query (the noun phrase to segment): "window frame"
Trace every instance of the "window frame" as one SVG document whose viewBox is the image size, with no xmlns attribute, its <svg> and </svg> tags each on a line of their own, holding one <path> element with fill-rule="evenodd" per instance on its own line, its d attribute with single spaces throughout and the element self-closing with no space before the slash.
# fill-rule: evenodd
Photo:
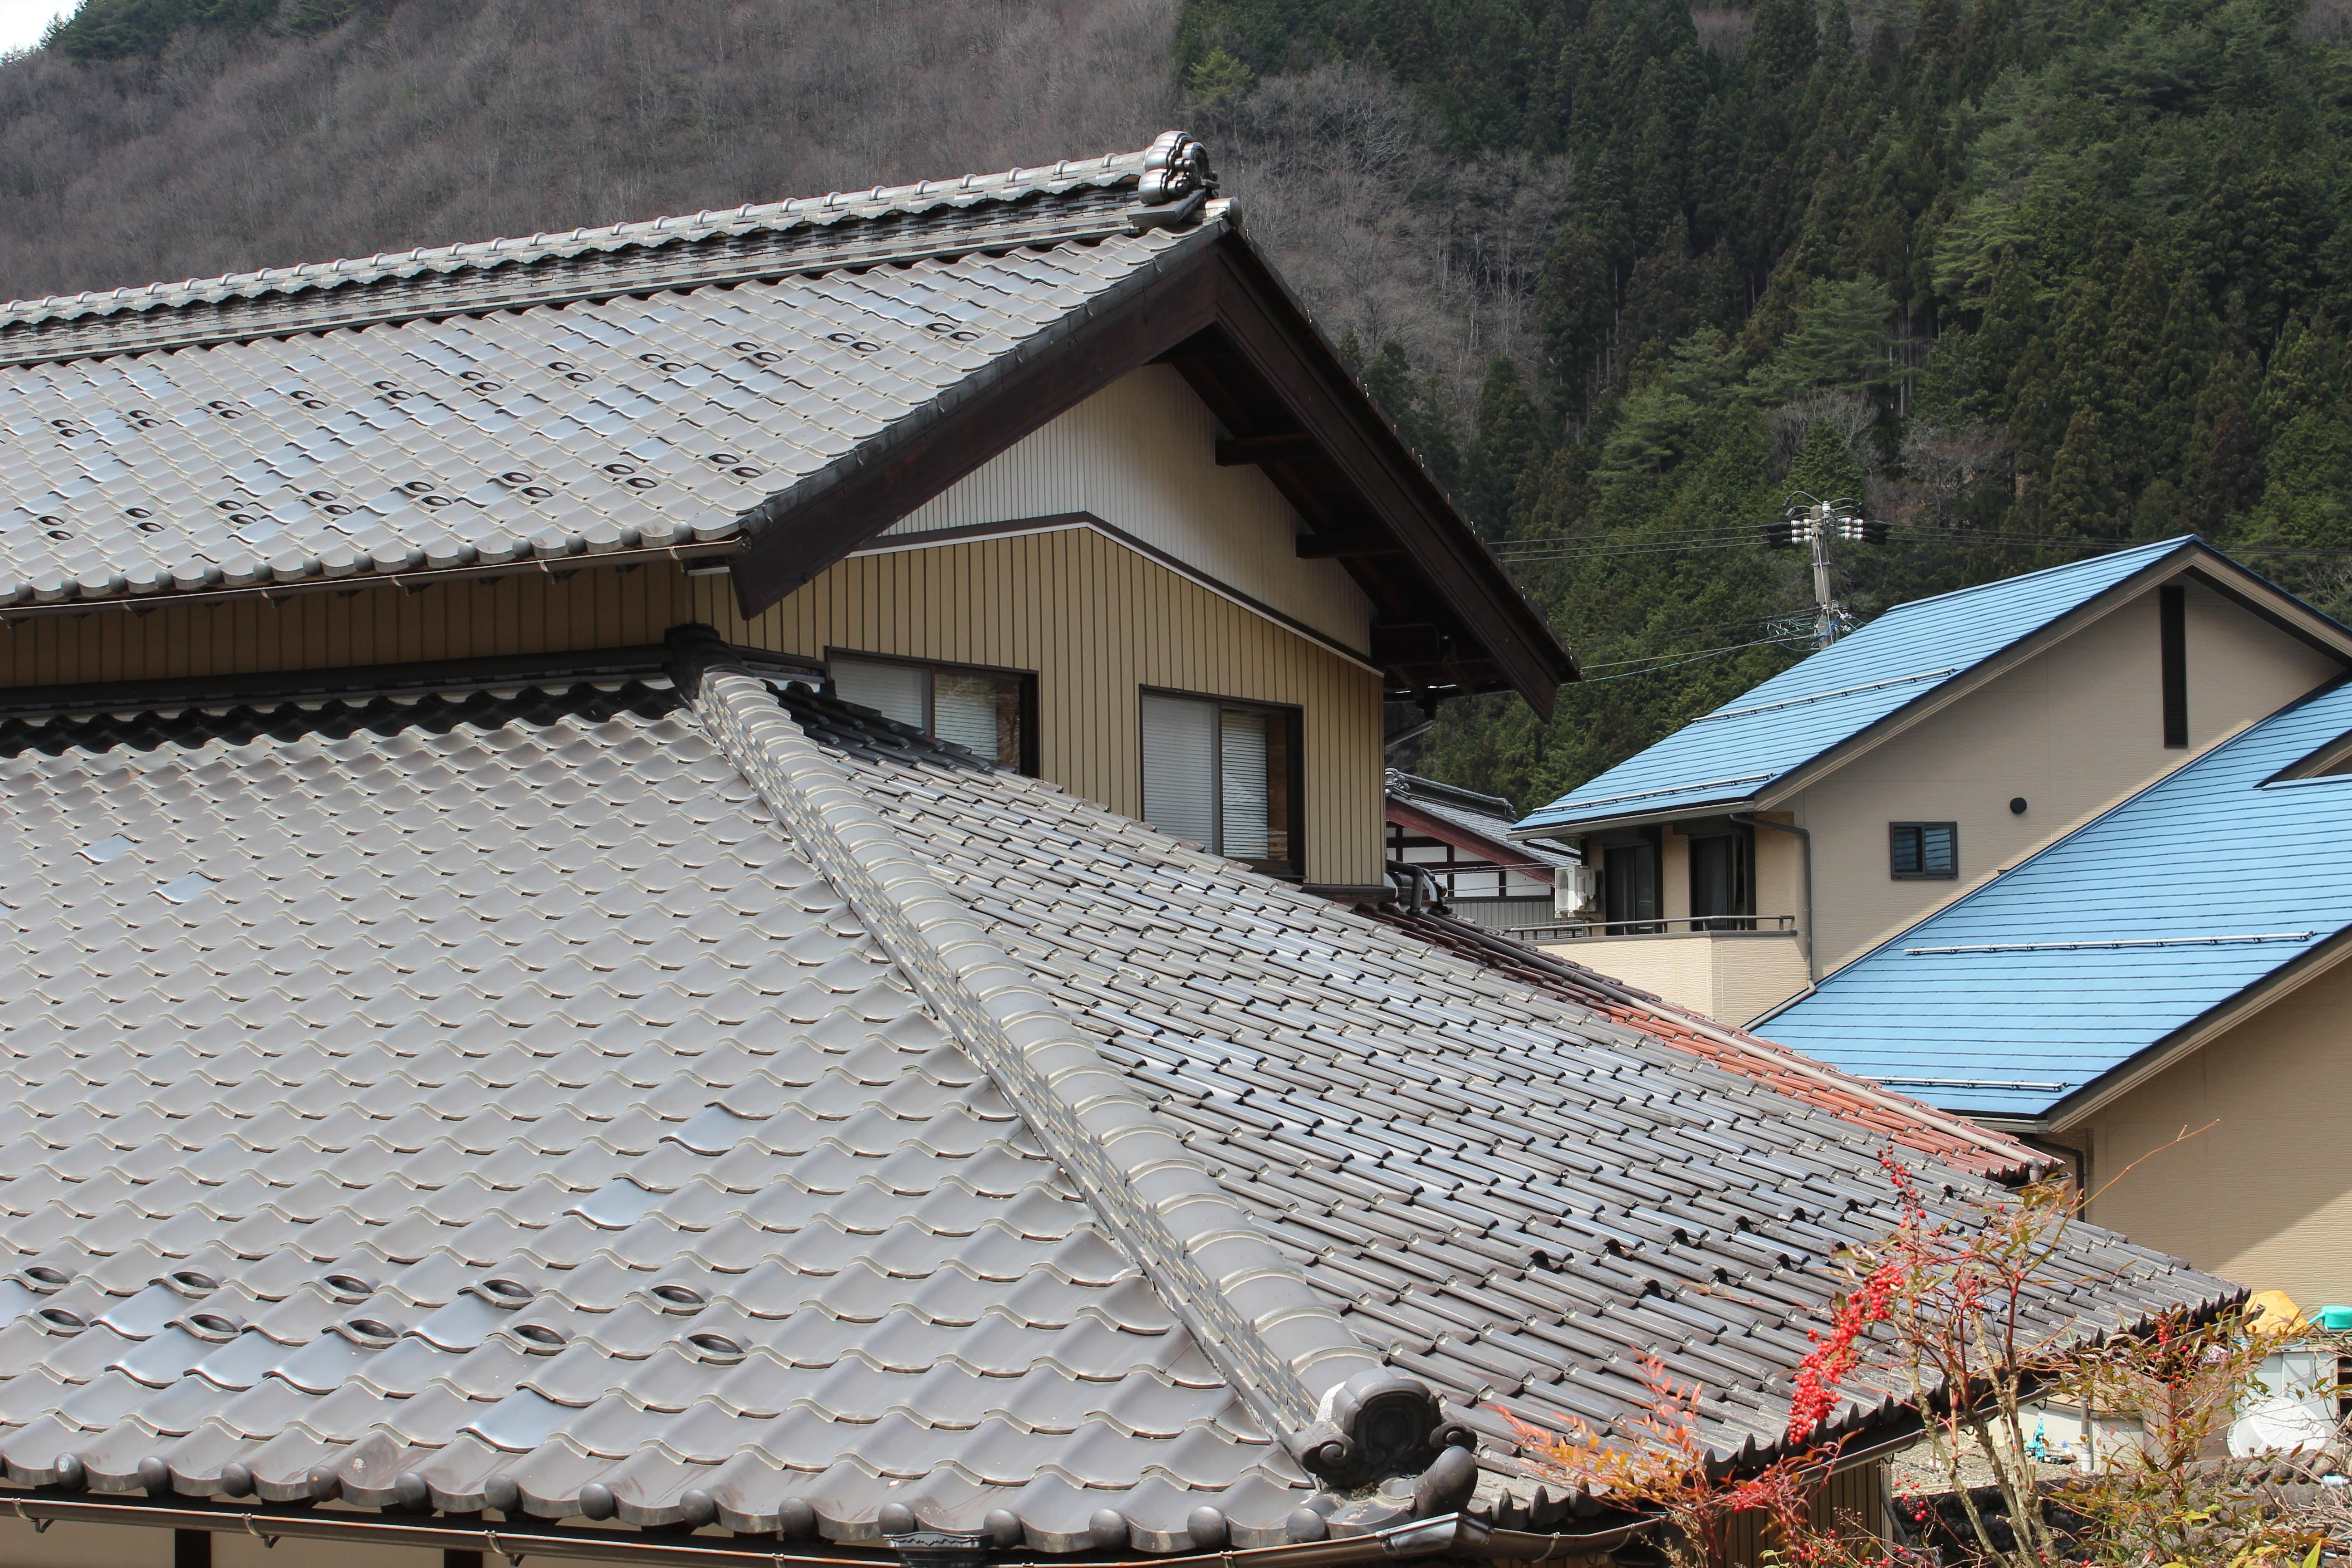
<svg viewBox="0 0 2352 1568">
<path fill-rule="evenodd" d="M 1211 852 L 1282 880 L 1304 880 L 1306 863 L 1306 810 L 1304 779 L 1304 706 L 1234 697 L 1188 689 L 1144 684 L 1137 687 L 1135 757 L 1139 813 L 1141 807 L 1145 775 L 1145 742 L 1142 719 L 1144 698 L 1154 697 L 1204 703 L 1222 710 L 1239 710 L 1284 719 L 1286 728 L 1285 784 L 1290 858 L 1285 861 L 1240 859 L 1223 855 L 1221 847 Z M 1216 803 L 1219 838 L 1223 837 L 1222 761 L 1220 756 Z"/>
<path fill-rule="evenodd" d="M 921 670 L 928 676 L 941 672 L 1013 679 L 1017 684 L 1020 731 L 1020 756 L 1015 771 L 1027 777 L 1040 777 L 1038 722 L 1039 702 L 1037 672 L 1015 668 L 917 658 L 829 645 L 824 649 L 824 683 L 825 695 L 837 698 L 832 668 L 836 658 L 862 662 L 894 665 Z M 926 735 L 935 740 L 931 684 L 927 679 L 925 689 Z"/>
<path fill-rule="evenodd" d="M 1665 890 L 1664 828 L 1654 824 L 1642 828 L 1586 840 L 1587 864 L 1594 864 L 1600 875 L 1598 931 L 1602 934 L 1612 936 L 1662 934 L 1668 929 L 1663 916 Z M 1635 902 L 1638 906 L 1641 885 L 1645 879 L 1651 909 L 1646 916 L 1638 910 L 1612 911 L 1612 899 L 1618 887 L 1616 869 L 1619 856 L 1637 853 L 1646 860 L 1646 877 L 1633 875 Z"/>
<path fill-rule="evenodd" d="M 1755 831 L 1748 825 L 1715 819 L 1679 826 L 1685 841 L 1686 896 L 1693 931 L 1753 931 L 1756 927 Z M 1733 909 L 1702 912 L 1699 908 L 1700 845 L 1726 841 L 1731 844 L 1728 881 Z"/>
<path fill-rule="evenodd" d="M 1889 822 L 1889 873 L 1891 880 L 1958 880 L 1959 876 L 1960 856 L 1958 822 L 1947 820 L 1916 820 Z M 1927 829 L 1947 829 L 1950 836 L 1950 869 L 1940 871 L 1927 869 Z M 1898 836 L 1906 830 L 1919 834 L 1917 860 L 1922 869 L 1907 872 L 1897 869 L 1896 847 Z"/>
</svg>

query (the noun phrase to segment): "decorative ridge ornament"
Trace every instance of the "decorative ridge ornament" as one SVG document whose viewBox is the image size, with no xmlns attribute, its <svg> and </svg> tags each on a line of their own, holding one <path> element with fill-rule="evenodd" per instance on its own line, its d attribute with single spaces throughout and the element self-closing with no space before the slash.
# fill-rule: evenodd
<svg viewBox="0 0 2352 1568">
<path fill-rule="evenodd" d="M 1144 153 L 1145 167 L 1137 185 L 1138 205 L 1127 214 L 1130 231 L 1139 234 L 1154 227 L 1179 226 L 1197 215 L 1218 186 L 1205 146 L 1184 131 L 1173 130 L 1162 133 Z"/>
</svg>

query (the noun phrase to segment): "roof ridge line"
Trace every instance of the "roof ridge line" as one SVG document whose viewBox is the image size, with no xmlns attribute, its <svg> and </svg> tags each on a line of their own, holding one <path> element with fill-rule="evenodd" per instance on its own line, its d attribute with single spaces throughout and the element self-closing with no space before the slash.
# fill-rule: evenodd
<svg viewBox="0 0 2352 1568">
<path fill-rule="evenodd" d="M 994 173 L 758 203 L 594 226 L 431 246 L 98 290 L 0 300 L 0 324 L 164 309 L 202 300 L 191 291 L 209 289 L 246 298 L 342 285 L 414 270 L 468 270 L 591 249 L 620 248 L 736 234 L 768 232 L 918 215 L 946 205 L 967 206 L 1137 182 L 1150 170 L 1154 147 Z"/>
<path fill-rule="evenodd" d="M 2086 569 L 2095 563 L 2141 552 L 2163 553 L 2193 543 L 2212 552 L 2213 547 L 2206 543 L 2201 535 L 2193 532 L 2142 544 L 2134 544 L 1967 587 L 1954 589 L 1890 606 L 1875 619 L 1882 621 L 1916 607 L 1975 595 L 2047 576 Z"/>
<path fill-rule="evenodd" d="M 682 235 L 615 243 L 592 260 L 595 273 L 530 287 L 529 270 L 583 260 L 581 252 L 491 257 L 482 263 L 436 268 L 420 260 L 409 271 L 333 278 L 209 300 L 193 300 L 109 313 L 95 311 L 13 322 L 0 317 L 0 366 L 13 367 L 299 336 L 311 333 L 603 300 L 679 288 L 726 288 L 848 269 L 950 259 L 1003 245 L 1002 238 L 967 237 L 962 243 L 905 244 L 778 254 L 733 267 L 689 269 L 676 277 L 626 271 L 625 251 L 657 252 L 667 261 L 681 247 L 759 237 L 782 238 L 793 231 L 780 228 L 746 234 Z M 1123 210 L 1114 221 L 1076 222 L 1023 236 L 1022 245 L 1087 244 L 1133 232 L 1133 222 Z M 467 273 L 486 280 L 474 293 L 419 300 L 410 289 L 429 270 L 446 278 Z M 257 314 L 254 309 L 306 299 L 320 308 L 296 321 Z M 511 291 L 499 291 L 509 273 L 520 274 Z"/>
<path fill-rule="evenodd" d="M 1437 1396 L 1423 1382 L 1394 1373 L 1353 1333 L 1151 1106 L 912 851 L 789 716 L 768 686 L 706 628 L 674 637 L 676 684 L 720 750 L 756 788 L 799 848 L 845 897 L 963 1048 L 989 1076 L 1147 1275 L 1213 1364 L 1279 1444 L 1327 1484 L 1342 1485 L 1427 1465 L 1444 1435 Z M 1417 1455 L 1395 1452 L 1388 1417 L 1400 1405 L 1420 1407 L 1408 1426 Z"/>
</svg>

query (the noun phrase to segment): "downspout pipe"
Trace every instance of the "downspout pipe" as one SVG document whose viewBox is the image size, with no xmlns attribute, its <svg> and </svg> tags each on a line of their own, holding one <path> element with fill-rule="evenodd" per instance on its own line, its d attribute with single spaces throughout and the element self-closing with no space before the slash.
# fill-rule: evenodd
<svg viewBox="0 0 2352 1568">
<path fill-rule="evenodd" d="M 1416 915 L 1427 912 L 1443 912 L 1447 906 L 1436 888 L 1433 877 L 1424 868 L 1406 862 L 1391 861 L 1387 863 L 1387 872 L 1392 882 L 1402 879 L 1409 911 Z"/>
<path fill-rule="evenodd" d="M 1793 836 L 1800 840 L 1802 867 L 1803 896 L 1803 937 L 1809 993 L 1819 978 L 1816 960 L 1811 841 L 1809 830 L 1802 827 L 1766 820 L 1750 814 L 1731 814 L 1729 820 L 1754 827 L 1769 829 Z"/>
</svg>

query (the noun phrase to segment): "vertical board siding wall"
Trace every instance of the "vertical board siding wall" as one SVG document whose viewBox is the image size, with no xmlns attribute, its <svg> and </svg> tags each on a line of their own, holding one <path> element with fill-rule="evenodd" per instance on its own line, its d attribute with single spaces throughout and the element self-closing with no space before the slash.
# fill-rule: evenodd
<svg viewBox="0 0 2352 1568">
<path fill-rule="evenodd" d="M 213 676 L 579 650 L 659 643 L 667 628 L 693 619 L 690 581 L 674 565 L 645 565 L 631 571 L 583 568 L 563 577 L 527 574 L 436 584 L 414 594 L 388 586 L 365 586 L 348 593 L 300 593 L 278 603 L 250 598 L 208 605 L 162 605 L 142 613 L 112 607 L 76 616 L 40 616 L 0 627 L 0 686 L 37 686 Z"/>
<path fill-rule="evenodd" d="M 723 579 L 697 579 L 697 614 L 738 644 L 814 657 L 830 647 L 1034 671 L 1037 678 L 1043 776 L 1126 816 L 1142 816 L 1139 693 L 1145 686 L 1298 707 L 1303 710 L 1307 879 L 1318 883 L 1371 885 L 1381 880 L 1384 811 L 1380 676 L 1088 528 L 1075 528 L 853 557 L 749 623 L 738 616 Z"/>
<path fill-rule="evenodd" d="M 224 604 L 37 617 L 0 627 L 0 685 L 38 686 L 238 674 L 578 650 L 658 643 L 668 627 L 702 620 L 740 644 L 817 658 L 832 647 L 1035 671 L 1038 679 L 1041 773 L 1048 779 L 1125 815 L 1141 816 L 1139 692 L 1146 685 L 1303 709 L 1307 878 L 1317 883 L 1369 884 L 1381 880 L 1383 818 L 1381 684 L 1375 673 L 1087 528 L 852 557 L 749 623 L 738 615 L 727 577 L 689 578 L 675 566 L 580 570 L 564 578 L 524 575 L 434 585 L 413 595 L 388 586 Z"/>
</svg>

